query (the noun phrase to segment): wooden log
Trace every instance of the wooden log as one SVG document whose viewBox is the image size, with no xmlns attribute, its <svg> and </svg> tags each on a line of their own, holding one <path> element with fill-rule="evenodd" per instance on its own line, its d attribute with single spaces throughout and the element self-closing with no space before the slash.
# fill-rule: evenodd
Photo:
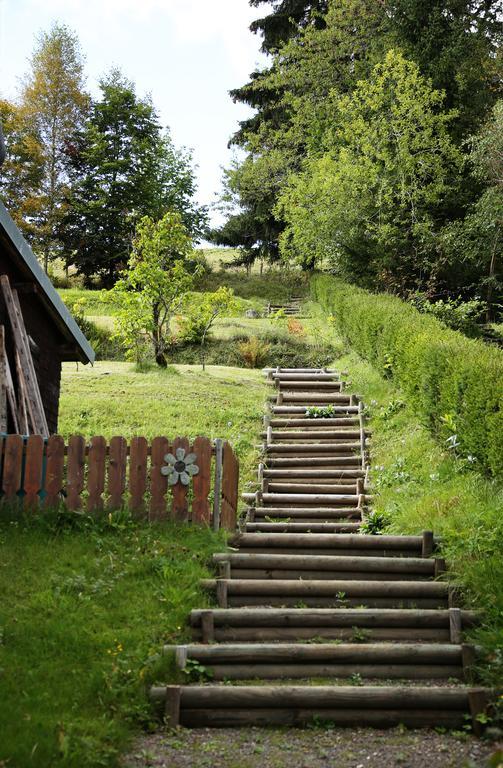
<svg viewBox="0 0 503 768">
<path fill-rule="evenodd" d="M 27 440 L 26 449 L 24 478 L 23 483 L 23 488 L 25 493 L 24 500 L 24 508 L 34 510 L 38 508 L 40 504 L 40 492 L 42 488 L 42 481 L 44 454 L 44 438 L 40 435 L 30 435 Z"/>
<path fill-rule="evenodd" d="M 111 438 L 108 451 L 109 458 L 108 467 L 108 509 L 111 510 L 121 509 L 124 505 L 124 495 L 126 486 L 127 458 L 128 452 L 126 439 L 121 436 L 115 436 Z"/>
<path fill-rule="evenodd" d="M 405 581 L 374 581 L 368 580 L 362 581 L 338 579 L 333 581 L 321 580 L 276 580 L 266 579 L 262 580 L 236 579 L 203 579 L 199 582 L 203 588 L 212 589 L 217 587 L 222 590 L 222 585 L 226 583 L 228 595 L 301 596 L 342 596 L 337 598 L 343 602 L 345 598 L 360 597 L 437 598 L 447 599 L 447 585 L 437 582 L 419 581 L 415 582 Z"/>
<path fill-rule="evenodd" d="M 7 358 L 5 352 L 5 330 L 3 325 L 0 325 L 0 433 L 7 433 L 8 429 L 8 406 L 7 383 Z"/>
<path fill-rule="evenodd" d="M 384 728 L 401 725 L 412 728 L 429 727 L 460 728 L 464 722 L 464 714 L 458 711 L 434 710 L 410 710 L 392 709 L 370 710 L 364 709 L 338 710 L 309 708 L 289 709 L 271 709 L 267 708 L 239 709 L 234 708 L 206 709 L 186 708 L 181 711 L 181 726 L 197 728 L 262 726 L 266 727 L 277 726 L 308 726 L 316 722 L 331 723 L 335 726 L 359 727 L 364 726 Z"/>
<path fill-rule="evenodd" d="M 47 508 L 56 507 L 62 500 L 64 469 L 65 446 L 64 439 L 58 435 L 52 435 L 48 440 L 46 454 L 46 467 L 45 490 L 44 506 Z"/>
<path fill-rule="evenodd" d="M 30 434 L 30 429 L 29 424 L 34 425 L 36 421 L 31 402 L 29 397 L 28 390 L 19 354 L 16 349 L 15 356 L 16 372 L 18 387 L 18 395 L 17 399 L 18 405 L 18 415 L 19 429 L 26 435 Z M 13 386 L 10 381 L 10 386 Z"/>
<path fill-rule="evenodd" d="M 228 580 L 224 579 L 217 579 L 214 583 L 214 588 L 216 585 L 216 592 L 217 602 L 220 608 L 227 608 L 228 604 Z"/>
<path fill-rule="evenodd" d="M 449 629 L 449 610 L 399 609 L 378 610 L 374 609 L 348 609 L 340 608 L 335 611 L 331 609 L 294 609 L 242 608 L 225 610 L 211 609 L 215 626 L 243 627 L 247 626 L 264 627 L 315 627 L 326 626 L 351 628 L 355 626 L 370 628 L 381 627 L 400 628 Z M 463 626 L 474 626 L 479 620 L 478 613 L 471 611 L 462 611 Z M 203 609 L 191 610 L 190 621 L 192 626 L 199 626 Z"/>
<path fill-rule="evenodd" d="M 275 507 L 272 506 L 268 507 L 257 507 L 253 509 L 257 520 L 268 518 L 283 518 L 292 519 L 308 517 L 314 520 L 319 518 L 324 520 L 359 517 L 361 513 L 361 509 L 354 507 Z"/>
<path fill-rule="evenodd" d="M 85 464 L 85 442 L 83 437 L 79 435 L 72 435 L 68 441 L 67 466 L 67 491 L 66 504 L 69 510 L 74 511 L 79 511 L 82 507 L 82 500 L 81 495 L 84 488 Z"/>
<path fill-rule="evenodd" d="M 204 645 L 164 646 L 164 653 L 171 653 L 183 648 L 187 659 L 193 659 L 206 664 L 233 664 L 278 663 L 285 664 L 321 662 L 343 664 L 370 664 L 375 665 L 402 664 L 423 666 L 438 665 L 457 666 L 459 675 L 462 662 L 462 647 L 450 644 L 396 643 L 371 643 L 319 644 L 285 643 L 280 644 L 256 642 L 258 643 L 237 643 L 221 645 Z"/>
<path fill-rule="evenodd" d="M 471 644 L 461 644 L 461 646 L 463 674 L 465 682 L 473 684 L 476 676 L 476 669 L 477 655 L 475 646 Z"/>
<path fill-rule="evenodd" d="M 246 607 L 287 607 L 294 608 L 300 605 L 310 608 L 319 608 L 330 607 L 337 611 L 341 605 L 350 608 L 357 608 L 363 605 L 370 608 L 383 609 L 389 609 L 401 607 L 405 608 L 442 609 L 446 608 L 446 599 L 441 597 L 403 597 L 391 596 L 387 597 L 375 596 L 339 597 L 332 595 L 323 595 L 313 594 L 300 596 L 296 595 L 268 595 L 256 594 L 240 595 L 230 595 L 228 599 L 229 608 Z"/>
<path fill-rule="evenodd" d="M 237 566 L 232 568 L 232 574 L 227 575 L 223 570 L 219 568 L 219 576 L 236 579 L 265 579 L 284 580 L 288 579 L 317 580 L 333 580 L 342 579 L 359 581 L 369 579 L 376 581 L 383 580 L 412 581 L 425 580 L 430 577 L 415 573 L 396 573 L 384 571 L 361 571 L 357 569 L 337 570 L 319 570 L 315 567 L 311 569 L 266 568 L 258 568 Z"/>
<path fill-rule="evenodd" d="M 462 671 L 460 666 L 443 664 L 420 665 L 400 663 L 380 664 L 333 663 L 327 662 L 297 663 L 266 663 L 252 662 L 248 664 L 228 663 L 218 663 L 211 664 L 212 675 L 214 680 L 285 679 L 303 679 L 311 677 L 320 678 L 348 678 L 357 675 L 363 678 L 372 678 L 385 680 L 396 679 L 423 680 L 462 679 Z"/>
<path fill-rule="evenodd" d="M 296 406 L 292 405 L 288 406 L 278 406 L 272 405 L 271 410 L 272 414 L 285 415 L 295 414 L 299 419 L 303 413 L 305 417 L 306 410 L 306 406 Z M 351 414 L 359 414 L 358 406 L 349 404 L 347 405 L 338 405 L 340 406 L 332 405 L 332 413 Z"/>
<path fill-rule="evenodd" d="M 294 504 L 305 506 L 310 504 L 317 506 L 325 504 L 329 506 L 339 504 L 348 506 L 352 504 L 355 508 L 360 506 L 360 498 L 357 494 L 343 493 L 297 493 L 293 492 L 287 493 L 268 493 L 264 492 L 262 496 L 263 503 L 275 506 Z M 249 500 L 250 494 L 241 494 L 244 499 Z"/>
<path fill-rule="evenodd" d="M 359 432 L 349 429 L 330 430 L 323 427 L 319 424 L 317 428 L 302 429 L 274 430 L 269 426 L 270 434 L 270 439 L 268 439 L 268 444 L 275 442 L 298 440 L 310 441 L 313 440 L 340 440 L 351 441 L 359 438 Z M 261 437 L 267 437 L 269 432 L 262 432 Z"/>
<path fill-rule="evenodd" d="M 237 522 L 237 509 L 238 497 L 239 475 L 239 463 L 229 443 L 226 441 L 223 447 L 223 467 L 222 498 L 225 505 L 225 511 L 221 521 L 221 527 L 230 530 L 235 530 Z"/>
<path fill-rule="evenodd" d="M 172 486 L 172 519 L 179 522 L 188 522 L 189 516 L 188 487 L 179 482 Z M 173 449 L 174 447 L 175 457 L 177 449 L 184 449 L 186 456 L 189 452 L 190 448 L 188 439 L 184 437 L 177 437 L 174 442 Z"/>
<path fill-rule="evenodd" d="M 310 398 L 311 393 L 325 393 L 340 392 L 342 388 L 341 381 L 317 379 L 309 380 L 298 379 L 296 378 L 287 380 L 283 379 L 276 379 L 276 381 L 282 389 L 285 392 L 289 393 L 295 391 L 300 390 Z"/>
<path fill-rule="evenodd" d="M 299 413 L 298 418 L 270 418 L 269 423 L 273 430 L 285 428 L 316 428 L 337 427 L 351 429 L 358 425 L 358 420 L 351 417 L 328 418 L 318 419 L 305 416 L 301 418 Z"/>
<path fill-rule="evenodd" d="M 263 468 L 263 476 L 270 479 L 285 478 L 294 480 L 303 479 L 314 479 L 318 480 L 325 479 L 344 479 L 355 480 L 363 475 L 363 471 L 359 469 L 327 469 L 323 468 L 315 469 L 293 469 L 281 468 L 275 469 Z"/>
<path fill-rule="evenodd" d="M 254 626 L 234 627 L 228 626 L 215 628 L 215 642 L 270 641 L 279 642 L 321 640 L 353 641 L 356 634 L 363 634 L 366 641 L 400 641 L 409 642 L 414 640 L 431 643 L 445 642 L 449 640 L 448 629 L 432 629 L 421 627 L 395 628 L 391 627 L 383 627 L 361 628 L 356 624 L 352 627 L 311 626 L 259 627 Z M 202 633 L 196 627 L 193 631 L 194 639 L 202 640 Z M 234 611 L 243 610 L 234 607 Z"/>
<path fill-rule="evenodd" d="M 159 435 L 152 440 L 151 449 L 150 480 L 150 495 L 149 520 L 153 521 L 166 519 L 167 515 L 167 499 L 166 499 L 168 484 L 167 476 L 163 475 L 161 471 L 166 464 L 165 459 L 166 454 L 171 451 L 171 447 L 167 438 Z"/>
<path fill-rule="evenodd" d="M 264 569 L 277 568 L 290 569 L 298 571 L 309 570 L 351 571 L 397 573 L 397 574 L 410 573 L 417 575 L 434 576 L 434 562 L 420 558 L 374 557 L 366 557 L 306 555 L 279 555 L 257 554 L 227 553 L 217 553 L 212 556 L 215 563 L 229 563 L 233 569 L 237 567 L 252 569 Z"/>
<path fill-rule="evenodd" d="M 354 547 L 360 549 L 372 550 L 372 549 L 396 551 L 407 550 L 421 550 L 421 537 L 415 536 L 404 536 L 382 535 L 378 536 L 357 534 L 328 535 L 296 534 L 287 535 L 283 534 L 243 534 L 230 540 L 232 546 L 262 547 L 266 545 L 303 546 L 315 549 L 319 547 L 324 548 L 349 548 Z"/>
<path fill-rule="evenodd" d="M 304 522 L 296 522 L 292 523 L 288 522 L 283 523 L 279 522 L 270 522 L 246 523 L 244 529 L 245 533 L 256 532 L 272 533 L 276 532 L 295 533 L 305 533 L 309 532 L 316 533 L 348 533 L 357 532 L 361 525 L 361 522 L 312 522 L 307 520 Z"/>
<path fill-rule="evenodd" d="M 197 437 L 194 441 L 192 450 L 197 456 L 196 462 L 199 468 L 198 474 L 193 477 L 193 489 L 192 512 L 191 518 L 193 523 L 209 525 L 211 518 L 211 513 L 209 501 L 209 496 L 211 488 L 211 471 L 212 449 L 211 443 L 209 439 L 205 437 Z"/>
<path fill-rule="evenodd" d="M 105 488 L 105 479 L 106 469 L 105 465 L 106 455 L 106 441 L 104 437 L 98 436 L 93 436 L 90 441 L 88 457 L 88 480 L 87 484 L 88 488 L 87 509 L 89 513 L 101 512 L 104 507 L 104 501 L 103 496 Z"/>
<path fill-rule="evenodd" d="M 267 456 L 267 467 L 306 467 L 333 468 L 360 469 L 360 461 L 358 456 L 352 454 L 348 456 L 340 455 L 327 455 L 304 457 L 304 458 L 288 456 Z"/>
<path fill-rule="evenodd" d="M 19 435 L 9 435 L 5 438 L 4 447 L 2 484 L 3 496 L 3 500 L 10 503 L 17 501 L 17 495 L 21 488 L 23 453 L 23 438 Z"/>
<path fill-rule="evenodd" d="M 18 407 L 17 400 L 14 388 L 12 376 L 5 346 L 5 327 L 0 325 L 0 384 L 5 390 L 6 401 L 3 407 L 7 410 L 7 403 L 10 409 L 14 433 L 19 434 L 20 428 L 18 414 Z M 8 431 L 8 413 L 5 409 L 4 418 L 4 427 L 1 431 L 5 433 Z"/>
<path fill-rule="evenodd" d="M 304 453 L 308 453 L 314 457 L 319 454 L 325 453 L 329 455 L 340 454 L 353 454 L 360 449 L 360 443 L 356 442 L 340 443 L 336 444 L 332 443 L 307 444 L 287 443 L 273 443 L 267 445 L 267 453 L 294 453 L 298 454 Z"/>
<path fill-rule="evenodd" d="M 294 483 L 288 482 L 284 483 L 277 481 L 269 482 L 268 486 L 270 494 L 305 494 L 315 496 L 318 494 L 325 495 L 357 495 L 357 490 L 356 483 L 346 484 L 320 484 L 310 483 L 310 484 L 299 482 Z"/>
<path fill-rule="evenodd" d="M 217 708 L 256 708 L 269 707 L 281 709 L 287 707 L 297 708 L 304 707 L 315 707 L 320 710 L 333 708 L 342 710 L 366 708 L 380 710 L 388 708 L 394 708 L 402 710 L 415 710 L 420 709 L 440 711 L 445 710 L 464 712 L 468 711 L 468 694 L 464 689 L 428 686 L 424 687 L 386 686 L 350 687 L 340 686 L 210 686 L 195 685 L 182 688 L 181 704 L 182 709 L 194 707 L 210 709 Z"/>
</svg>

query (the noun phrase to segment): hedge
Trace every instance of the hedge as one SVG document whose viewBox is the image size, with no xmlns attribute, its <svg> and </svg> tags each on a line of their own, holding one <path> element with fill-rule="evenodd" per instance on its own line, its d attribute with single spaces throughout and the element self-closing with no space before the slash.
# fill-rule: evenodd
<svg viewBox="0 0 503 768">
<path fill-rule="evenodd" d="M 311 279 L 312 298 L 319 302 L 327 313 L 332 315 L 337 328 L 353 349 L 385 375 L 391 376 L 415 408 L 416 412 L 438 438 L 445 440 L 451 433 L 456 433 L 461 455 L 474 457 L 478 466 L 493 475 L 501 475 L 503 468 L 503 352 L 482 342 L 466 338 L 458 332 L 448 329 L 433 317 L 421 314 L 415 308 L 392 295 L 371 293 L 343 282 L 329 275 L 318 274 Z"/>
</svg>

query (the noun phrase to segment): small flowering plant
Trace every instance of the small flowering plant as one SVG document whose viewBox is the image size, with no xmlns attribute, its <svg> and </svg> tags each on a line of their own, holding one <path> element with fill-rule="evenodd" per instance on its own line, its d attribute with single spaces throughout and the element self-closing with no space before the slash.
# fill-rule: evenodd
<svg viewBox="0 0 503 768">
<path fill-rule="evenodd" d="M 168 477 L 168 485 L 176 485 L 179 481 L 183 485 L 188 486 L 192 477 L 199 473 L 199 468 L 195 462 L 197 458 L 196 453 L 186 453 L 185 448 L 177 448 L 174 455 L 169 453 L 164 456 L 164 460 L 167 464 L 161 468 L 161 474 Z"/>
</svg>

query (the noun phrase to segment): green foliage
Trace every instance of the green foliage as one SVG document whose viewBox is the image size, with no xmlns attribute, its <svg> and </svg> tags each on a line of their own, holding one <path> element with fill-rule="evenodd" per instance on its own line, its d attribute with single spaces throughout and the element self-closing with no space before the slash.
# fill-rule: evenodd
<svg viewBox="0 0 503 768">
<path fill-rule="evenodd" d="M 436 231 L 436 212 L 455 190 L 454 178 L 461 168 L 461 156 L 449 138 L 448 127 L 453 115 L 441 112 L 443 96 L 421 77 L 418 67 L 396 51 L 388 51 L 382 64 L 376 65 L 368 79 L 359 81 L 352 94 L 334 97 L 329 113 L 330 127 L 324 133 L 322 154 L 308 159 L 303 172 L 294 176 L 280 200 L 279 211 L 288 224 L 281 241 L 282 253 L 301 262 L 312 254 L 320 264 L 329 260 L 333 270 L 342 275 L 373 281 L 384 287 L 403 290 L 428 278 L 431 272 L 431 250 Z"/>
<path fill-rule="evenodd" d="M 329 405 L 327 406 L 311 406 L 306 409 L 306 416 L 310 418 L 318 418 L 322 419 L 327 418 L 331 418 L 336 417 L 337 413 L 334 406 Z"/>
<path fill-rule="evenodd" d="M 156 222 L 145 216 L 138 225 L 128 266 L 110 293 L 120 306 L 117 318 L 117 333 L 128 350 L 130 357 L 138 362 L 142 362 L 146 341 L 153 350 L 156 363 L 164 367 L 167 363 L 167 352 L 172 342 L 170 322 L 180 309 L 188 291 L 193 286 L 194 276 L 187 269 L 185 261 L 192 251 L 191 241 L 178 212 L 166 213 L 160 221 Z"/>
<path fill-rule="evenodd" d="M 2 615 L 3 638 L 0 647 L 0 720 L 2 727 L 0 762 L 18 766 L 80 768 L 108 768 L 114 766 L 139 730 L 154 728 L 146 689 L 160 680 L 176 682 L 175 673 L 159 655 L 163 644 L 187 641 L 190 635 L 186 623 L 188 610 L 208 603 L 197 582 L 208 575 L 212 554 L 222 549 L 223 537 L 205 528 L 170 523 L 153 525 L 133 522 L 127 513 L 115 513 L 100 520 L 78 515 L 51 511 L 26 518 L 9 520 L 4 509 L 0 523 Z"/>
<path fill-rule="evenodd" d="M 359 531 L 364 534 L 378 535 L 383 534 L 390 522 L 390 516 L 381 512 L 371 511 L 364 521 Z"/>
<path fill-rule="evenodd" d="M 85 300 L 82 299 L 70 305 L 67 305 L 79 327 L 84 334 L 91 345 L 96 355 L 96 360 L 120 360 L 125 358 L 126 350 L 120 341 L 109 330 L 98 325 L 87 317 L 85 313 Z"/>
<path fill-rule="evenodd" d="M 232 289 L 222 286 L 214 292 L 201 294 L 200 301 L 190 301 L 188 309 L 180 320 L 178 337 L 181 341 L 189 343 L 199 343 L 202 347 L 214 323 L 219 316 L 230 316 L 235 312 L 236 303 Z"/>
<path fill-rule="evenodd" d="M 481 335 L 482 331 L 480 324 L 486 308 L 486 304 L 479 299 L 474 299 L 466 301 L 451 299 L 443 299 L 433 302 L 428 300 L 424 295 L 416 294 L 413 298 L 413 303 L 419 311 L 432 315 L 446 326 L 459 331 L 469 337 L 477 337 Z"/>
<path fill-rule="evenodd" d="M 157 220 L 170 210 L 178 211 L 191 236 L 199 236 L 205 225 L 205 211 L 194 204 L 195 182 L 191 156 L 184 151 L 176 149 L 168 133 L 163 133 L 150 98 L 139 98 L 133 83 L 124 78 L 118 70 L 114 69 L 100 83 L 101 98 L 92 104 L 90 115 L 82 130 L 73 137 L 68 159 L 71 188 L 67 199 L 68 210 L 61 232 L 70 260 L 88 281 L 97 276 L 106 287 L 113 285 L 121 268 L 127 263 L 130 253 L 132 235 L 138 222 L 145 214 Z"/>
<path fill-rule="evenodd" d="M 456 440 L 461 454 L 484 470 L 496 475 L 501 474 L 503 465 L 503 445 L 501 439 L 503 427 L 503 353 L 444 327 L 434 318 L 419 314 L 417 310 L 393 296 L 374 294 L 355 288 L 328 276 L 317 275 L 312 282 L 313 295 L 320 301 L 327 313 L 334 315 L 336 325 L 342 335 L 358 353 L 375 365 L 381 373 L 387 371 L 401 388 L 422 419 L 439 439 L 446 439 L 442 418 L 447 414 L 453 414 L 456 428 Z"/>
</svg>

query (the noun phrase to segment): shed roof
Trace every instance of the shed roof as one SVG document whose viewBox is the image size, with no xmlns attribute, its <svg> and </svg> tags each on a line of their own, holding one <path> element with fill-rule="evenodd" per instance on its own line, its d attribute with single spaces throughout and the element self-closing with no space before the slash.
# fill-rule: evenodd
<svg viewBox="0 0 503 768">
<path fill-rule="evenodd" d="M 95 353 L 39 263 L 33 252 L 1 201 L 0 202 L 0 243 L 6 246 L 9 256 L 16 264 L 27 280 L 35 282 L 38 288 L 38 296 L 66 340 L 71 351 L 65 358 L 71 360 L 78 360 L 84 363 L 93 362 L 95 358 Z"/>
</svg>

